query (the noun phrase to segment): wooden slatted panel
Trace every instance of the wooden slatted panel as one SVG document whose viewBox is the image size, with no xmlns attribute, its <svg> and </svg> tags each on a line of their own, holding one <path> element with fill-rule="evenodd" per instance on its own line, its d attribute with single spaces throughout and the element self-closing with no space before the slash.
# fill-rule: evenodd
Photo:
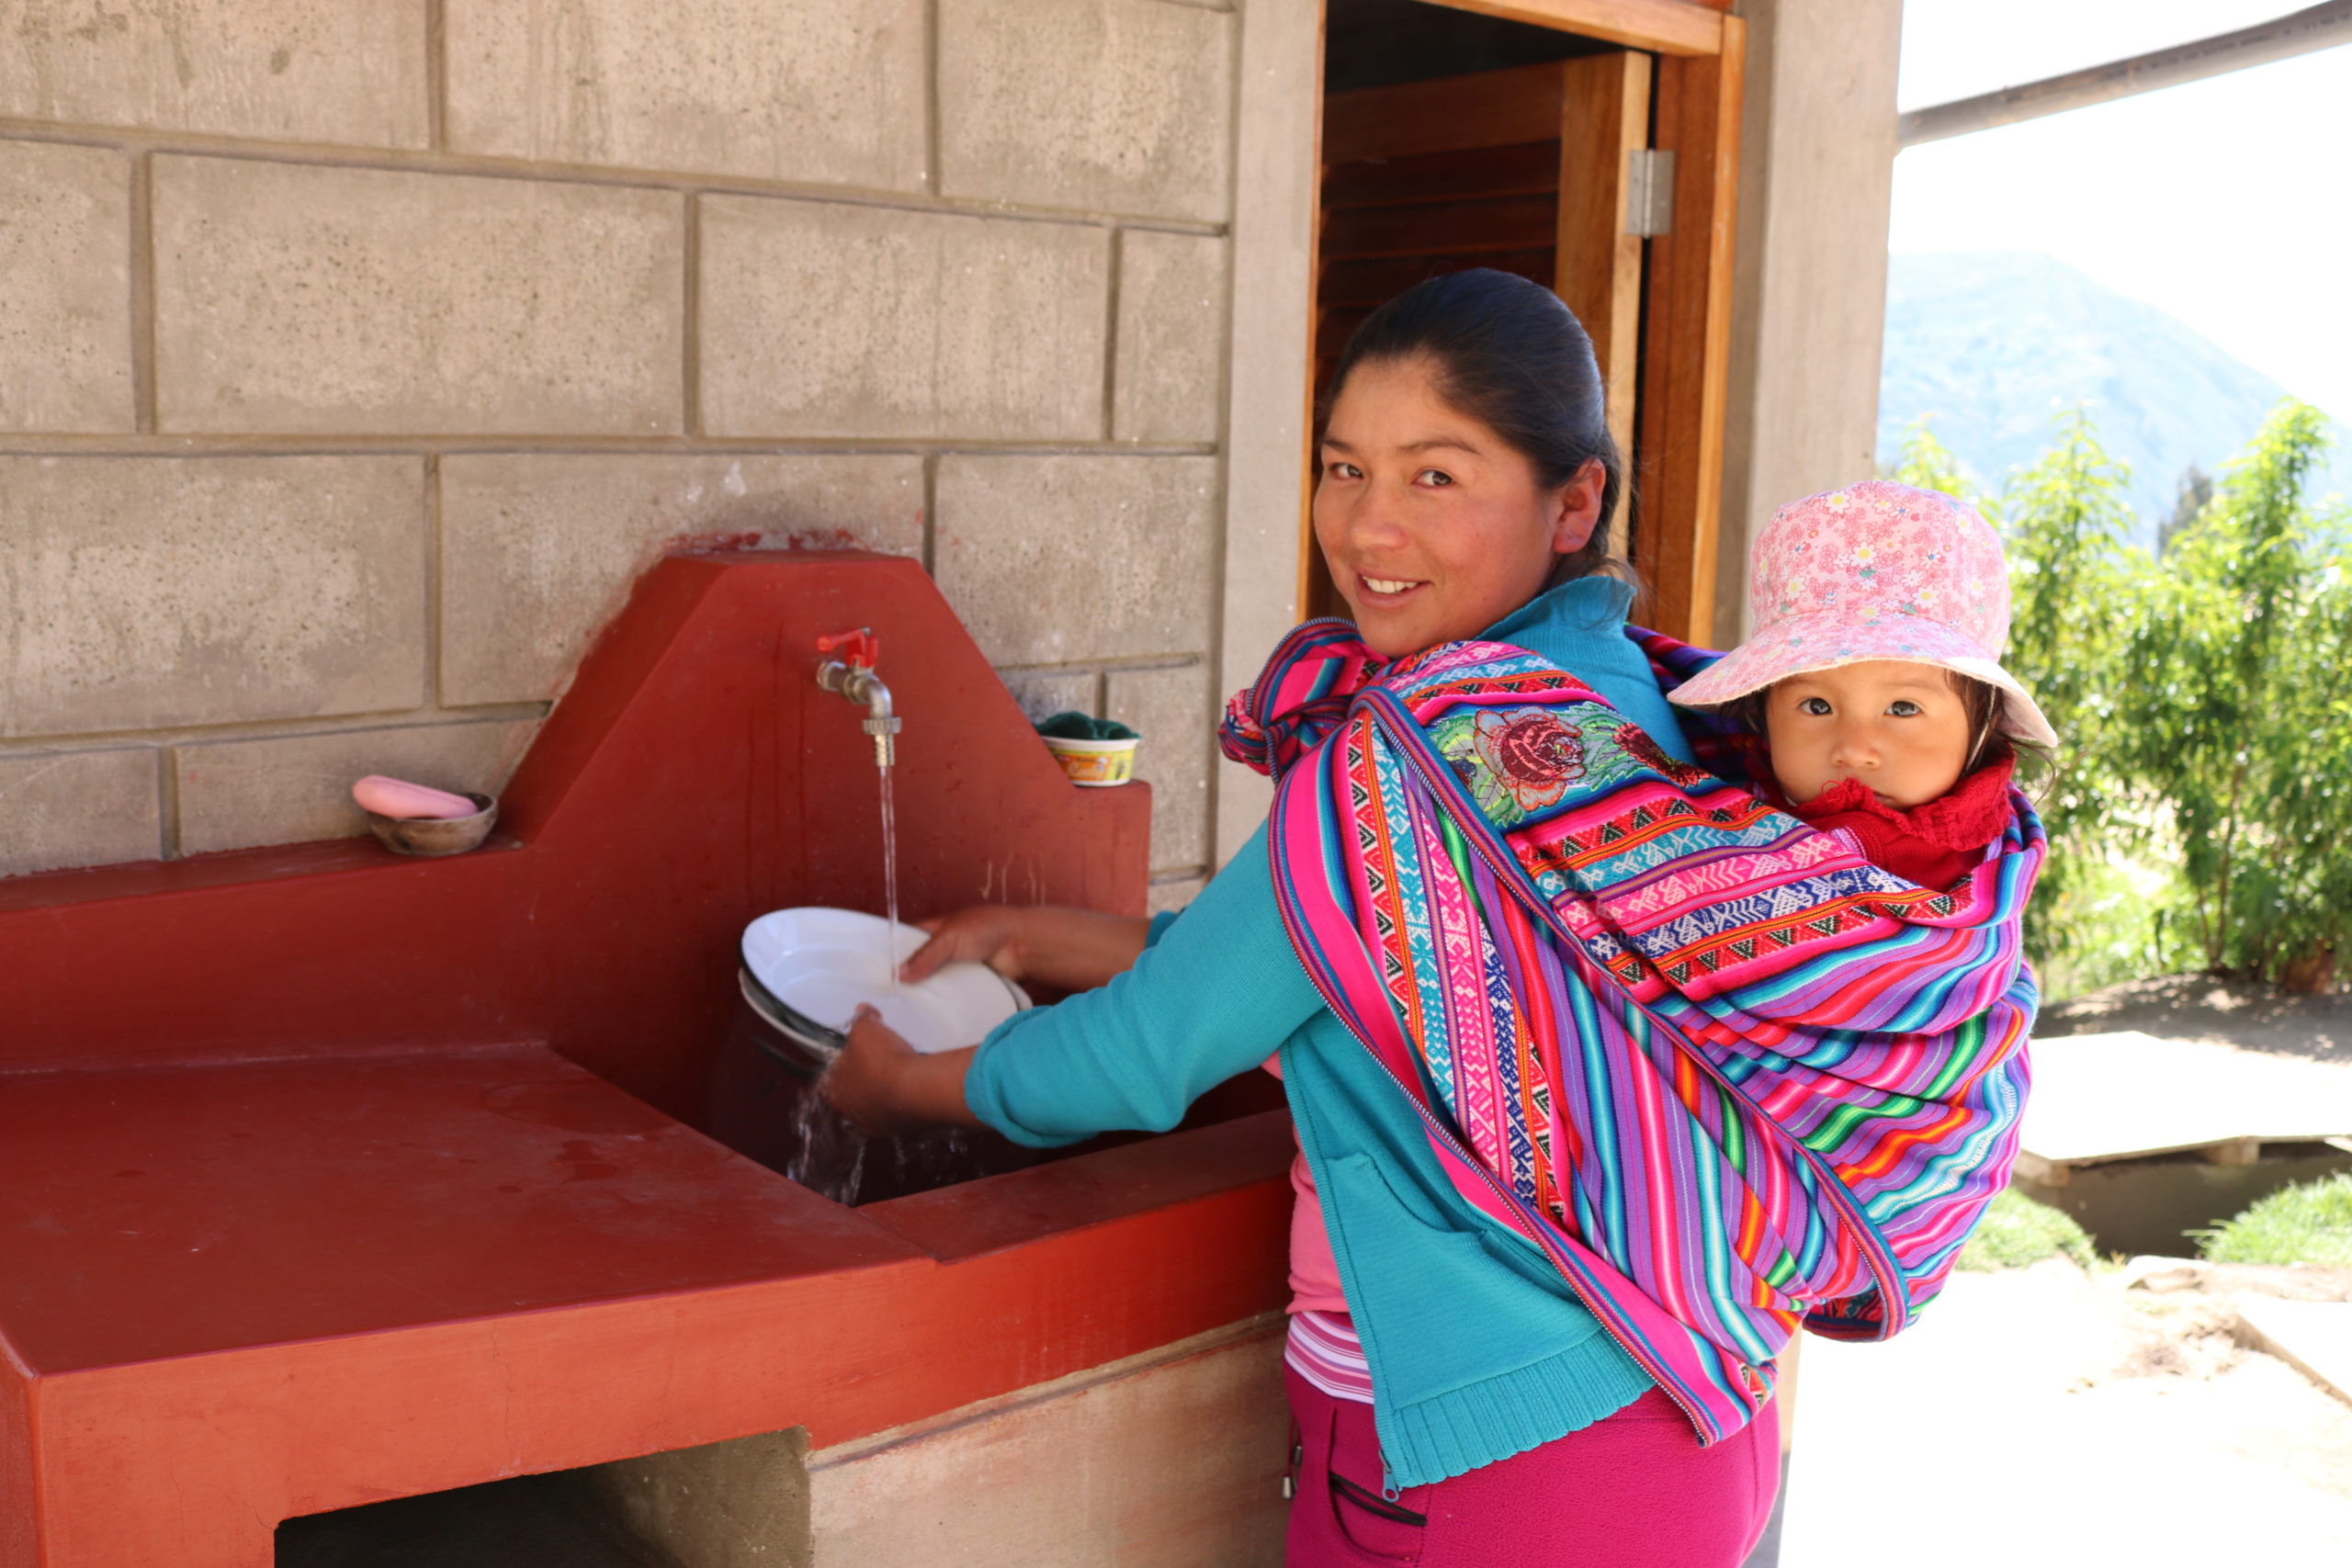
<svg viewBox="0 0 2352 1568">
<path fill-rule="evenodd" d="M 1559 181 L 1560 140 L 1555 133 L 1546 139 L 1500 147 L 1447 151 L 1330 164 L 1324 175 L 1323 197 L 1327 209 L 1370 207 L 1437 200 L 1553 193 Z"/>
<path fill-rule="evenodd" d="M 1556 193 L 1340 209 L 1327 212 L 1324 236 L 1326 254 L 1334 260 L 1409 255 L 1447 256 L 1471 250 L 1547 248 L 1554 243 L 1557 218 Z"/>
<path fill-rule="evenodd" d="M 1547 63 L 1332 96 L 1326 104 L 1314 389 L 1321 397 L 1341 348 L 1371 308 L 1428 276 L 1491 265 L 1550 284 L 1557 234 L 1563 62 Z"/>
<path fill-rule="evenodd" d="M 1556 139 L 1559 133 L 1559 63 L 1546 63 L 1333 95 L 1326 98 L 1322 152 L 1325 168 L 1358 162 L 1477 148 L 1503 147 Z"/>
<path fill-rule="evenodd" d="M 1409 257 L 1368 258 L 1332 265 L 1324 271 L 1321 300 L 1329 309 L 1370 308 L 1390 298 L 1430 275 L 1426 258 Z M 1488 266 L 1531 277 L 1550 287 L 1555 254 L 1550 246 L 1518 251 L 1466 252 L 1455 258 L 1463 266 Z"/>
</svg>

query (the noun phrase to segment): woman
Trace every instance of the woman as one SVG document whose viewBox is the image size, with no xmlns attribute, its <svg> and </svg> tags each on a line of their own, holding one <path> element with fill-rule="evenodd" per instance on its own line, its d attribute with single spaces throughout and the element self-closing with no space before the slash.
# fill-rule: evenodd
<svg viewBox="0 0 2352 1568">
<path fill-rule="evenodd" d="M 1920 1179 L 1920 1126 L 1983 1134 L 1940 1172 L 1999 1153 L 1998 1121 L 1905 1083 L 1868 1084 L 1870 1109 L 1829 1105 L 1832 1143 L 1860 1122 L 1869 1146 L 1838 1145 L 1837 1172 L 1726 1087 L 1625 1115 L 1609 1086 L 1671 1059 L 1682 1079 L 1718 1070 L 1676 1055 L 1683 1032 L 1733 1041 L 1731 1077 L 1790 1060 L 1736 1042 L 1819 1022 L 1772 1016 L 1769 998 L 1672 996 L 1616 936 L 1588 921 L 1605 975 L 1565 927 L 1539 932 L 1497 883 L 1543 857 L 1470 816 L 1423 837 L 1421 860 L 1396 822 L 1431 818 L 1454 767 L 1499 822 L 1532 823 L 1600 778 L 1645 780 L 1652 804 L 1729 844 L 1759 818 L 1686 793 L 1725 786 L 1697 771 L 1649 660 L 1623 626 L 1630 590 L 1594 572 L 1621 483 L 1589 340 L 1556 298 L 1523 279 L 1480 271 L 1425 282 L 1367 319 L 1336 368 L 1314 511 L 1317 536 L 1356 622 L 1351 640 L 1313 624 L 1295 634 L 1227 724 L 1227 750 L 1281 773 L 1272 841 L 1261 830 L 1179 919 L 1129 921 L 1070 911 L 975 909 L 942 920 L 909 974 L 963 957 L 1084 993 L 1007 1023 L 977 1050 L 920 1057 L 868 1018 L 826 1083 L 837 1106 L 870 1127 L 977 1122 L 1034 1145 L 1070 1142 L 1113 1127 L 1171 1127 L 1198 1093 L 1274 1053 L 1299 1131 L 1287 1383 L 1305 1452 L 1288 1544 L 1293 1567 L 1359 1562 L 1736 1564 L 1770 1512 L 1778 1465 L 1770 1364 L 1801 1313 L 1889 1333 L 1931 1288 L 1989 1187 Z M 2016 968 L 1944 931 L 1903 925 L 1907 972 L 1969 976 L 1874 1012 L 1913 1030 L 1946 1029 L 1980 993 L 2005 997 Z M 1411 991 L 1446 919 L 1492 974 L 1472 1004 Z M 1349 857 L 1358 896 L 1368 866 L 1399 913 L 1386 976 L 1351 934 L 1369 926 L 1325 866 Z M 1898 1259 L 1842 1189 L 1848 1173 L 1885 1181 L 1879 1215 L 1928 1215 Z M 2018 1031 L 2010 1020 L 1965 1077 L 1999 1098 Z M 1487 740 L 1518 752 L 1506 802 L 1471 752 Z M 1704 1199 L 1735 1190 L 1736 1245 L 1702 1222 Z M 1883 910 L 1830 928 L 1838 943 L 1890 934 Z M 1394 793 L 1417 746 L 1434 780 L 1409 801 Z M 1426 716 L 1465 747 L 1448 754 L 1412 728 Z M 1622 887 L 1566 888 L 1600 909 Z M 1365 798 L 1395 809 L 1392 824 L 1366 819 Z M 1503 847 L 1483 869 L 1463 846 Z"/>
</svg>

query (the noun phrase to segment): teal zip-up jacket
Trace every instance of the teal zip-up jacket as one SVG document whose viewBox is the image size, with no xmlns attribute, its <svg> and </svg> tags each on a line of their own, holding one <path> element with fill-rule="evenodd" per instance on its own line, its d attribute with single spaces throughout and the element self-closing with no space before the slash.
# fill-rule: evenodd
<svg viewBox="0 0 2352 1568">
<path fill-rule="evenodd" d="M 1428 1484 L 1539 1446 L 1616 1413 L 1653 1385 L 1530 1241 L 1463 1203 L 1438 1163 L 1409 1101 L 1325 1005 L 1295 958 L 1279 914 L 1262 826 L 1179 918 L 1159 916 L 1137 964 L 1102 987 L 1007 1021 L 975 1055 L 965 1087 L 971 1110 L 1015 1142 L 1050 1147 L 1114 1129 L 1168 1130 L 1202 1092 L 1280 1052 L 1285 1093 L 1321 1201 L 1342 1289 L 1372 1371 L 1376 1427 L 1393 1485 Z M 1584 578 L 1551 589 L 1484 636 L 1527 649 L 1581 679 L 1681 761 L 1691 757 L 1644 655 L 1623 634 L 1631 589 L 1613 579 Z"/>
</svg>

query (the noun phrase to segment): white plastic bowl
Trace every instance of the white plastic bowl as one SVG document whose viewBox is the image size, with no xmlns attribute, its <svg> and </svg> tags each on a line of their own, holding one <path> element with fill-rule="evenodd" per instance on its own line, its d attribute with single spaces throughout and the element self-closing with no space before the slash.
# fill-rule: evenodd
<svg viewBox="0 0 2352 1568">
<path fill-rule="evenodd" d="M 920 1052 L 935 1053 L 977 1043 L 1002 1021 L 1033 1005 L 1024 991 L 983 964 L 954 963 L 912 986 L 893 979 L 897 966 L 927 941 L 924 931 L 902 924 L 895 953 L 886 954 L 889 922 L 861 911 L 808 906 L 765 914 L 747 926 L 740 944 L 745 972 L 778 1010 L 772 1012 L 746 989 L 763 1019 L 823 1060 L 837 1053 L 856 1009 L 861 1003 L 876 1006 L 885 1022 Z"/>
</svg>

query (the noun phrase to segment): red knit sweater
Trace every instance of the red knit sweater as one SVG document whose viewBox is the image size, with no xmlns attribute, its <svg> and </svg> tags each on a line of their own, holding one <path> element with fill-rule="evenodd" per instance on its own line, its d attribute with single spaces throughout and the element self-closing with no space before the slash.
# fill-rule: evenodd
<svg viewBox="0 0 2352 1568">
<path fill-rule="evenodd" d="M 1769 792 L 1773 804 L 1819 829 L 1848 831 L 1872 863 L 1924 888 L 1945 889 L 1972 871 L 1983 858 L 1983 850 L 2005 830 L 2012 812 L 2007 795 L 2014 770 L 2014 758 L 2004 755 L 1962 779 L 1948 794 L 1912 808 L 1901 809 L 1880 803 L 1868 786 L 1856 780 L 1838 780 L 1803 806 L 1788 802 L 1776 786 Z M 1759 776 L 1770 779 L 1768 768 Z"/>
</svg>

